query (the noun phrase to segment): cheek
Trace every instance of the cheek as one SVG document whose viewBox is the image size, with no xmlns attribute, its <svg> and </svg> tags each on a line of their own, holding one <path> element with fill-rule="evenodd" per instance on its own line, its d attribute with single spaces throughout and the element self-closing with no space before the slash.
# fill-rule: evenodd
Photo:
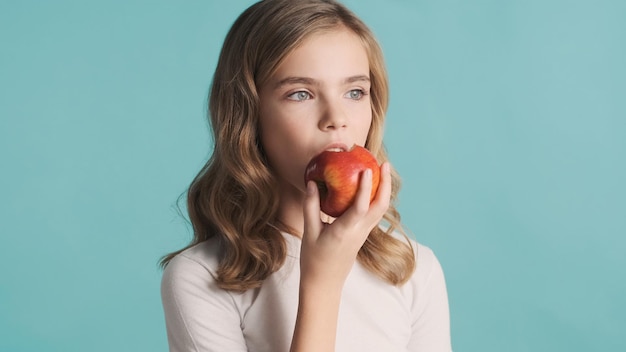
<svg viewBox="0 0 626 352">
<path fill-rule="evenodd" d="M 300 131 L 297 124 L 294 127 L 292 122 L 281 119 L 275 119 L 272 121 L 267 121 L 262 125 L 261 132 L 261 142 L 267 158 L 272 167 L 276 170 L 284 172 L 284 168 L 299 158 L 298 151 L 299 151 L 298 144 L 304 137 Z"/>
<path fill-rule="evenodd" d="M 363 119 L 362 119 L 358 131 L 359 129 L 359 138 L 362 142 L 364 145 L 370 132 L 370 130 L 372 126 L 372 113 L 370 109 L 369 111 L 363 113 L 367 117 Z"/>
<path fill-rule="evenodd" d="M 270 164 L 274 166 L 277 160 L 276 159 L 280 157 L 281 153 L 279 152 L 281 151 L 280 138 L 277 138 L 276 133 L 276 129 L 271 126 L 263 126 L 261 136 L 261 143 L 266 156 Z"/>
</svg>

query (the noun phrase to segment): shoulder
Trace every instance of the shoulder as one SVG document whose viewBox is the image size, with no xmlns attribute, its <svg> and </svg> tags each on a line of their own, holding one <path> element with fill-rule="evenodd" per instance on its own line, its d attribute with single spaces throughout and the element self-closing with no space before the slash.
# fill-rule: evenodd
<svg viewBox="0 0 626 352">
<path fill-rule="evenodd" d="M 219 248 L 217 240 L 212 239 L 202 242 L 191 247 L 178 254 L 169 261 L 163 272 L 161 287 L 163 293 L 176 288 L 185 287 L 188 289 L 206 290 L 207 284 L 214 282 L 217 276 L 217 270 L 219 262 Z"/>
<path fill-rule="evenodd" d="M 416 270 L 423 272 L 430 272 L 434 267 L 439 265 L 438 259 L 433 250 L 429 247 L 415 240 L 396 231 L 395 231 L 390 235 L 398 240 L 408 244 L 411 246 L 416 263 Z"/>
<path fill-rule="evenodd" d="M 208 240 L 193 246 L 185 250 L 172 258 L 164 270 L 161 283 L 161 296 L 165 317 L 170 351 L 195 351 L 199 350 L 208 351 L 245 351 L 245 344 L 240 327 L 242 317 L 234 294 L 219 287 L 217 280 L 217 271 L 219 260 L 219 251 L 218 240 Z"/>
<path fill-rule="evenodd" d="M 176 272 L 191 267 L 201 267 L 210 272 L 214 273 L 218 266 L 219 260 L 219 247 L 217 239 L 209 239 L 184 250 L 171 259 L 165 269 L 165 273 L 172 272 Z"/>
<path fill-rule="evenodd" d="M 414 251 L 416 258 L 416 271 L 421 279 L 426 279 L 434 274 L 438 271 L 441 271 L 441 266 L 439 261 L 433 250 L 429 247 L 420 243 L 413 241 Z"/>
<path fill-rule="evenodd" d="M 412 249 L 416 264 L 415 269 L 408 283 L 413 286 L 422 287 L 426 286 L 434 278 L 437 280 L 443 280 L 443 271 L 440 263 L 434 251 L 429 247 L 409 237 L 395 231 L 392 236 L 397 239 L 410 245 Z"/>
</svg>

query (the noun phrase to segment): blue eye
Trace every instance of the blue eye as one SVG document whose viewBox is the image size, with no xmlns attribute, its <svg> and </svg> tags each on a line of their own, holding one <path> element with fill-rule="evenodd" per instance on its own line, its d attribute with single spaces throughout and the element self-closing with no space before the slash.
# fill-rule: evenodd
<svg viewBox="0 0 626 352">
<path fill-rule="evenodd" d="M 303 101 L 311 98 L 310 93 L 309 93 L 305 91 L 298 91 L 288 95 L 288 99 L 298 101 Z"/>
<path fill-rule="evenodd" d="M 346 95 L 346 97 L 355 100 L 359 100 L 365 96 L 366 94 L 364 90 L 360 89 L 352 89 L 354 90 L 350 90 Z"/>
</svg>

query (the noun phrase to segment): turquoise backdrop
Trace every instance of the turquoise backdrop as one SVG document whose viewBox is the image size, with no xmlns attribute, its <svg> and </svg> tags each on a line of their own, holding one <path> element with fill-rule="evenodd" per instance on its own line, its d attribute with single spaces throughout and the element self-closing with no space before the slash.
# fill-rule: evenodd
<svg viewBox="0 0 626 352">
<path fill-rule="evenodd" d="M 626 351 L 626 82 L 626 2 L 618 0 L 389 0 L 351 0 L 345 2 L 371 26 L 384 48 L 391 80 L 391 102 L 385 139 L 393 163 L 404 179 L 399 205 L 405 223 L 416 239 L 436 251 L 448 278 L 454 351 Z M 0 1 L 0 351 L 167 351 L 167 344 L 159 292 L 160 272 L 156 264 L 160 256 L 185 245 L 191 234 L 175 203 L 209 154 L 210 143 L 205 116 L 208 87 L 224 35 L 235 18 L 252 1 L 40 1 Z"/>
</svg>

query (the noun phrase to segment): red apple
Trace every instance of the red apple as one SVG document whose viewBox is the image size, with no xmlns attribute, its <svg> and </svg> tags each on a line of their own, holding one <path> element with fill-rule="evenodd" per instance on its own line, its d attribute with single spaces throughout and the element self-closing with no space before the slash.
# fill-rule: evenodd
<svg viewBox="0 0 626 352">
<path fill-rule="evenodd" d="M 372 169 L 372 189 L 370 197 L 370 202 L 374 199 L 380 180 L 380 168 L 375 157 L 365 148 L 355 145 L 350 151 L 325 151 L 314 157 L 309 163 L 305 172 L 305 184 L 312 180 L 317 184 L 319 190 L 321 211 L 333 217 L 337 217 L 344 213 L 354 201 L 358 188 L 361 173 L 367 169 Z"/>
</svg>

